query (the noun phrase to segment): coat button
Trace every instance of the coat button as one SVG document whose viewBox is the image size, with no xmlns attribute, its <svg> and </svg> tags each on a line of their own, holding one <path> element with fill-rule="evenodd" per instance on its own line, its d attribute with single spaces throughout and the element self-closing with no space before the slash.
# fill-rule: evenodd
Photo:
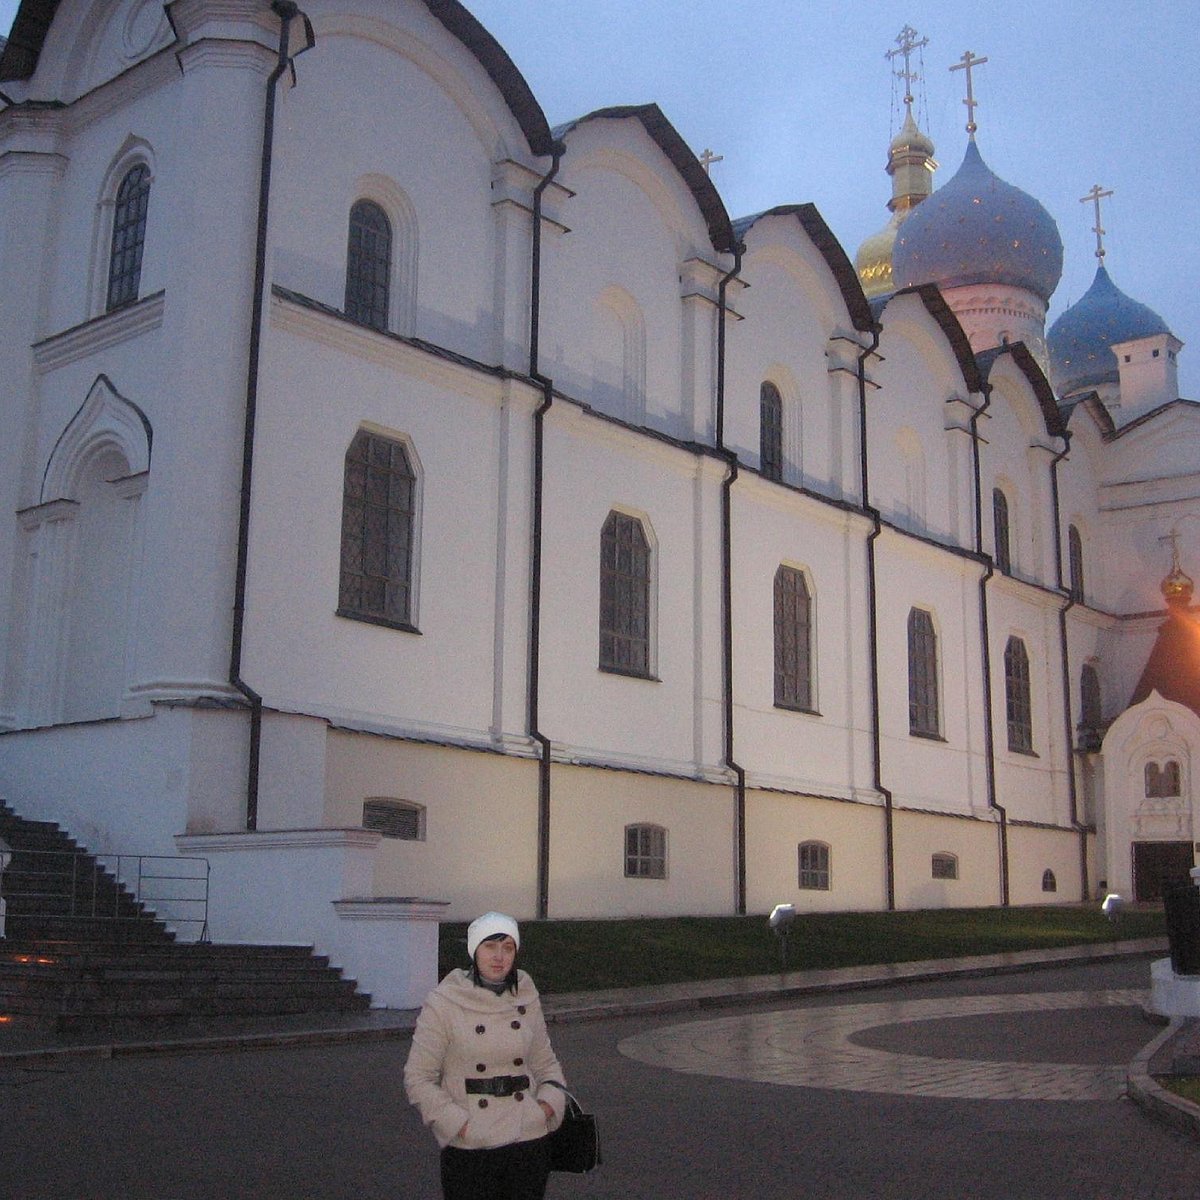
<svg viewBox="0 0 1200 1200">
<path fill-rule="evenodd" d="M 481 1098 L 478 1102 L 479 1108 L 483 1109 L 488 1107 L 488 1100 L 485 1098 Z"/>
<path fill-rule="evenodd" d="M 511 1023 L 511 1028 L 516 1030 L 521 1028 L 521 1022 L 517 1020 L 513 1020 Z"/>
<path fill-rule="evenodd" d="M 478 1034 L 482 1034 L 486 1031 L 484 1025 L 477 1025 L 475 1028 L 475 1032 Z"/>
<path fill-rule="evenodd" d="M 526 1006 L 522 1005 L 517 1008 L 518 1014 L 522 1015 L 526 1015 Z"/>
<path fill-rule="evenodd" d="M 477 1063 L 476 1068 L 476 1072 L 481 1074 L 486 1071 L 486 1064 L 481 1063 Z"/>
<path fill-rule="evenodd" d="M 518 1057 L 513 1060 L 513 1065 L 518 1067 L 522 1066 L 524 1061 L 522 1057 Z"/>
<path fill-rule="evenodd" d="M 524 1093 L 519 1091 L 514 1094 L 515 1100 L 519 1102 L 524 1100 Z"/>
</svg>

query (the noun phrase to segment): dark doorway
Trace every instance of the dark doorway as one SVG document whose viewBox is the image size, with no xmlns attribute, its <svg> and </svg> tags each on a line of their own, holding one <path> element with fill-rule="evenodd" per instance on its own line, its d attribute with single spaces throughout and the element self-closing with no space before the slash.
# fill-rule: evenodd
<svg viewBox="0 0 1200 1200">
<path fill-rule="evenodd" d="M 1164 880 L 1174 878 L 1188 879 L 1188 873 L 1194 865 L 1193 849 L 1191 842 L 1134 842 L 1133 847 L 1133 866 L 1134 900 L 1139 901 L 1161 901 Z"/>
</svg>

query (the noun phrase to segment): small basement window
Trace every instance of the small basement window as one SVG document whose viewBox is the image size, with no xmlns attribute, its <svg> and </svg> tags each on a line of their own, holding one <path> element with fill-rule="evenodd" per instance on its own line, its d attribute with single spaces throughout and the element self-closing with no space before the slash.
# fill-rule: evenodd
<svg viewBox="0 0 1200 1200">
<path fill-rule="evenodd" d="M 379 832 L 385 837 L 406 840 L 425 840 L 425 810 L 423 806 L 402 800 L 387 798 L 368 798 L 363 802 L 362 828 Z"/>
<path fill-rule="evenodd" d="M 958 879 L 958 861 L 955 855 L 948 853 L 941 852 L 932 854 L 932 878 L 952 880 Z"/>
<path fill-rule="evenodd" d="M 1056 876 L 1052 870 L 1048 869 L 1044 871 L 1042 879 L 1042 891 L 1052 893 L 1057 892 L 1057 887 Z"/>
</svg>

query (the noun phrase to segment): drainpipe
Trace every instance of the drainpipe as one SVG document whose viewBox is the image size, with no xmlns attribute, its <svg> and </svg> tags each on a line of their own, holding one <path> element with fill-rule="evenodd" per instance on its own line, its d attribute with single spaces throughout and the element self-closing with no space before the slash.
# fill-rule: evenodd
<svg viewBox="0 0 1200 1200">
<path fill-rule="evenodd" d="M 996 799 L 994 723 L 992 705 L 991 666 L 987 593 L 987 586 L 994 573 L 992 557 L 983 553 L 983 530 L 979 420 L 991 405 L 991 385 L 983 384 L 983 405 L 973 411 L 970 423 L 973 453 L 975 513 L 975 540 L 977 553 L 984 557 L 985 569 L 979 584 L 981 650 L 984 697 L 986 780 L 988 806 L 998 813 L 1000 841 L 999 856 L 1002 907 L 1010 904 L 1007 810 Z"/>
<path fill-rule="evenodd" d="M 1061 662 L 1069 794 L 1071 821 L 1080 836 L 1081 901 L 1088 901 L 1090 888 L 1087 858 L 1087 832 L 1079 818 L 1072 713 L 1071 677 L 1067 625 L 1067 613 L 1076 603 L 1074 592 L 1065 585 L 1061 532 L 1061 517 L 1058 469 L 1060 462 L 1070 454 L 1070 432 L 1063 431 L 1064 449 L 1053 458 L 1051 464 L 1052 504 L 1055 536 L 1054 540 L 1057 584 L 1059 589 L 1067 592 L 1067 602 L 1059 611 L 1060 658 Z"/>
<path fill-rule="evenodd" d="M 531 263 L 530 345 L 529 376 L 541 387 L 543 399 L 534 413 L 529 643 L 527 717 L 529 735 L 538 747 L 537 911 L 539 919 L 547 919 L 549 911 L 551 741 L 539 726 L 540 642 L 544 480 L 544 419 L 553 402 L 553 381 L 539 371 L 539 333 L 541 278 L 542 202 L 544 192 L 557 173 L 566 147 L 557 141 L 552 148 L 553 159 L 550 171 L 543 177 L 534 191 Z"/>
<path fill-rule="evenodd" d="M 739 474 L 738 455 L 726 447 L 724 440 L 726 341 L 726 294 L 728 285 L 741 271 L 744 245 L 738 242 L 733 248 L 734 266 L 720 281 L 718 291 L 718 324 L 716 378 L 716 448 L 729 467 L 722 485 L 721 502 L 722 532 L 722 597 L 723 715 L 724 754 L 726 765 L 735 775 L 735 898 L 737 915 L 745 915 L 747 902 L 746 869 L 746 831 L 745 770 L 734 758 L 732 599 L 731 489 Z"/>
<path fill-rule="evenodd" d="M 255 432 L 266 274 L 266 254 L 277 81 L 292 64 L 293 56 L 289 56 L 290 22 L 298 16 L 304 20 L 307 43 L 297 54 L 314 47 L 315 39 L 310 21 L 291 0 L 274 0 L 271 7 L 281 21 L 277 64 L 268 78 L 263 126 L 255 260 L 255 275 L 251 315 L 245 409 L 239 523 L 232 638 L 229 676 L 230 682 L 250 704 L 250 738 L 247 779 L 246 830 L 257 829 L 262 719 L 262 698 L 242 677 L 242 650 L 244 638 L 246 583 Z"/>
<path fill-rule="evenodd" d="M 885 864 L 886 905 L 889 912 L 896 908 L 895 891 L 894 802 L 893 794 L 882 782 L 876 561 L 875 544 L 882 531 L 881 513 L 869 504 L 869 469 L 866 392 L 866 359 L 877 350 L 881 329 L 876 323 L 871 330 L 872 343 L 858 356 L 857 374 L 860 424 L 860 484 L 862 509 L 872 519 L 872 528 L 866 543 L 867 560 L 869 657 L 872 716 L 872 740 L 873 786 L 884 798 Z"/>
</svg>

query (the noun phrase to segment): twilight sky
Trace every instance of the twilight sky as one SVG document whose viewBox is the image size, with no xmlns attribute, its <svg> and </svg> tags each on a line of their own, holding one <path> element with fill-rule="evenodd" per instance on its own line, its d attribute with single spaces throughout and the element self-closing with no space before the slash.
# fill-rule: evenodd
<svg viewBox="0 0 1200 1200">
<path fill-rule="evenodd" d="M 1065 272 L 1051 303 L 1050 320 L 1087 290 L 1096 269 L 1092 205 L 1078 203 L 1096 182 L 1115 192 L 1103 208 L 1107 268 L 1118 288 L 1158 312 L 1186 346 L 1180 357 L 1180 393 L 1200 401 L 1200 314 L 1195 285 L 1200 265 L 1200 153 L 1200 93 L 1193 64 L 1200 59 L 1200 23 L 1183 0 L 1012 0 L 985 8 L 937 0 L 874 0 L 873 4 L 781 0 L 464 0 L 509 52 L 554 125 L 604 106 L 655 101 L 697 153 L 709 146 L 724 158 L 711 174 L 733 218 L 783 203 L 813 201 L 852 259 L 859 242 L 886 222 L 890 182 L 884 169 L 888 140 L 900 125 L 902 88 L 885 57 L 905 23 L 930 40 L 922 50 L 924 78 L 915 85 L 918 122 L 936 143 L 940 185 L 958 168 L 966 144 L 963 72 L 948 71 L 967 49 L 990 60 L 974 71 L 978 147 L 998 176 L 1034 195 L 1057 221 L 1064 245 Z M 0 0 L 0 29 L 8 30 L 18 2 Z"/>
</svg>

